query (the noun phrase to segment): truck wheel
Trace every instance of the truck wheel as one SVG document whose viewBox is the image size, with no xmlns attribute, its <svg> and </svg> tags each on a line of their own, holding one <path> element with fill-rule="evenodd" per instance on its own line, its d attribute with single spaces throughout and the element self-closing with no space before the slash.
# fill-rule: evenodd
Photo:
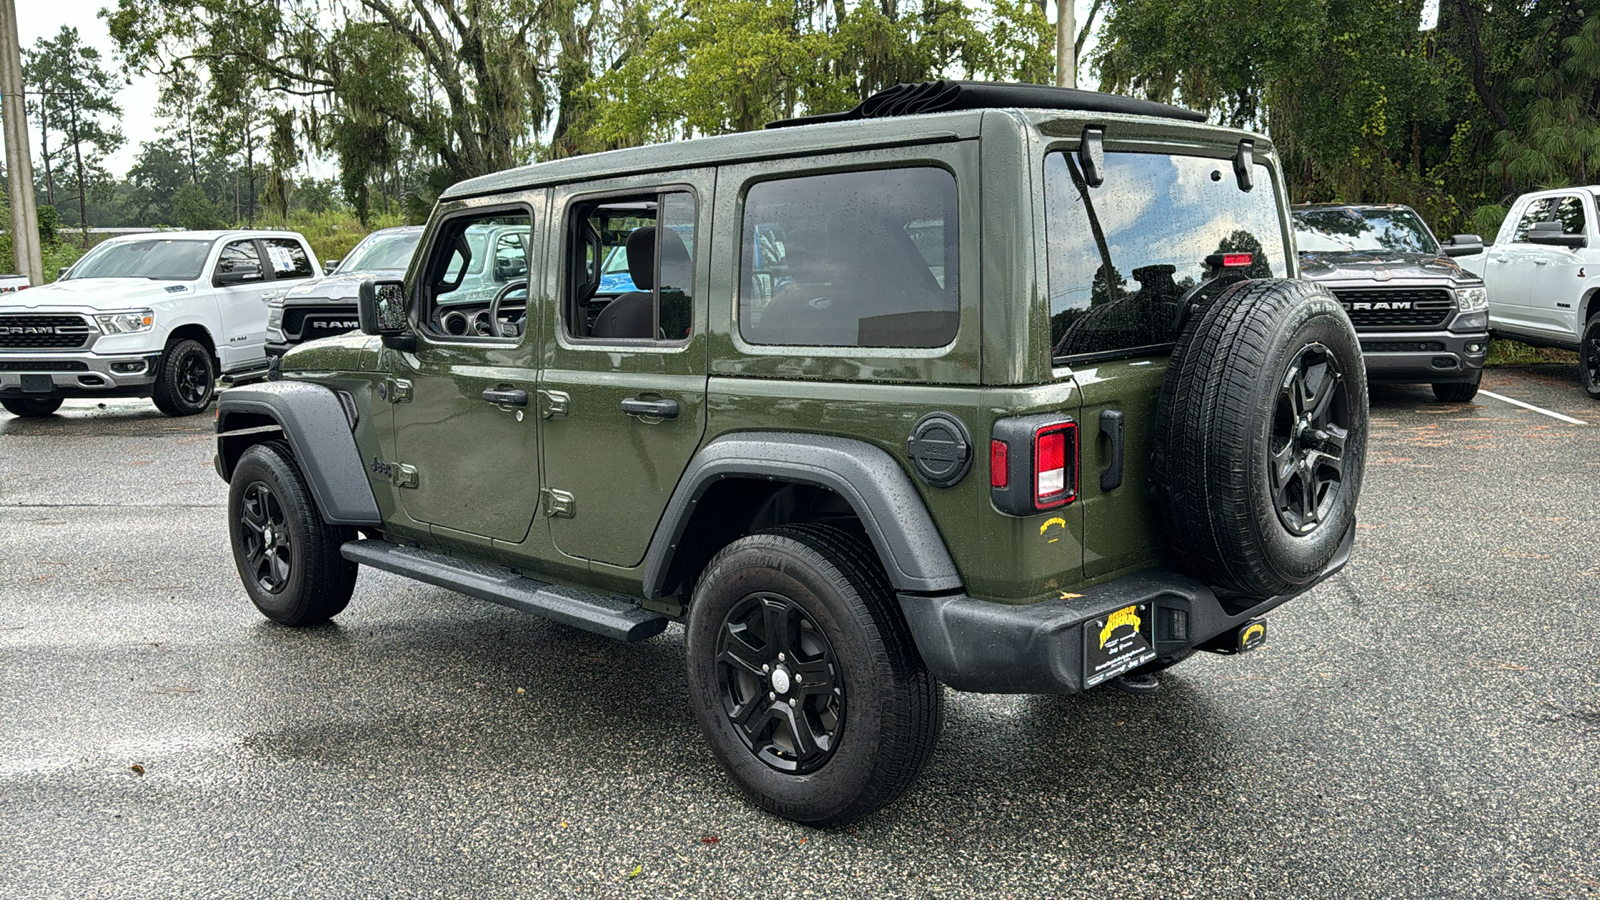
<svg viewBox="0 0 1600 900">
<path fill-rule="evenodd" d="M 16 398 L 0 400 L 0 405 L 13 414 L 20 417 L 42 417 L 51 415 L 59 409 L 63 402 L 62 398 Z"/>
<path fill-rule="evenodd" d="M 919 657 L 879 561 L 859 539 L 832 527 L 799 524 L 744 537 L 728 545 L 712 559 L 697 586 L 688 613 L 686 643 L 689 690 L 694 711 L 717 759 L 751 800 L 772 813 L 815 827 L 838 827 L 867 815 L 895 799 L 913 782 L 932 754 L 942 723 L 942 691 Z"/>
<path fill-rule="evenodd" d="M 184 339 L 168 344 L 158 365 L 152 398 L 159 411 L 169 416 L 187 416 L 202 413 L 210 403 L 215 390 L 215 368 L 211 354 L 203 345 L 193 339 Z"/>
<path fill-rule="evenodd" d="M 1585 390 L 1591 398 L 1600 399 L 1600 313 L 1589 319 L 1585 326 L 1580 345 L 1580 369 Z"/>
<path fill-rule="evenodd" d="M 229 488 L 229 535 L 236 567 L 253 604 L 269 619 L 287 626 L 307 626 L 327 621 L 345 608 L 354 589 L 358 567 L 340 555 L 340 545 L 356 537 L 351 527 L 330 525 L 322 520 L 304 480 L 286 446 L 275 442 L 257 444 L 246 450 L 235 469 Z"/>
<path fill-rule="evenodd" d="M 1158 497 L 1172 550 L 1192 573 L 1225 592 L 1261 598 L 1292 592 L 1314 582 L 1332 562 L 1353 524 L 1363 469 L 1368 414 L 1365 372 L 1356 334 L 1340 304 L 1320 285 L 1290 280 L 1254 280 L 1231 286 L 1185 324 L 1168 367 L 1158 405 L 1154 466 Z"/>
<path fill-rule="evenodd" d="M 1481 380 L 1481 371 L 1469 382 L 1447 383 L 1437 383 L 1430 385 L 1437 400 L 1444 402 L 1463 403 L 1472 400 L 1478 391 Z"/>
</svg>

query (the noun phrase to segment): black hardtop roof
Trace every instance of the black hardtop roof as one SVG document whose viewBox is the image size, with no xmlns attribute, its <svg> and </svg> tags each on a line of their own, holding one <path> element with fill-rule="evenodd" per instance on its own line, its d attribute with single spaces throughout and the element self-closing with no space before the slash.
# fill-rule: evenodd
<svg viewBox="0 0 1600 900">
<path fill-rule="evenodd" d="M 977 138 L 986 112 L 1000 110 L 1019 113 L 1038 125 L 1053 111 L 1072 112 L 1189 133 L 1243 133 L 1206 124 L 1202 114 L 1159 103 L 1087 91 L 1031 85 L 934 82 L 929 85 L 957 85 L 956 93 L 937 93 L 937 97 L 954 97 L 953 106 L 943 110 L 906 107 L 895 112 L 851 118 L 849 113 L 789 120 L 779 127 L 628 148 L 543 162 L 468 179 L 449 187 L 439 199 L 447 202 L 610 176 L 643 174 L 788 157 Z M 1258 152 L 1271 144 L 1265 137 L 1256 135 Z"/>
<path fill-rule="evenodd" d="M 1195 122 L 1205 122 L 1205 114 L 1168 104 L 1118 95 L 1061 87 L 1030 84 L 940 80 L 915 84 L 899 84 L 874 94 L 849 111 L 779 120 L 768 124 L 769 129 L 809 124 L 902 116 L 939 112 L 1001 108 L 1026 108 L 1120 113 Z"/>
</svg>

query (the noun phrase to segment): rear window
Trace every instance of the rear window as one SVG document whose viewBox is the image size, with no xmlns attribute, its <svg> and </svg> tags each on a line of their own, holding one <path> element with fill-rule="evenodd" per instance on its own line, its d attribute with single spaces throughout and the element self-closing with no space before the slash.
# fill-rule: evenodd
<svg viewBox="0 0 1600 900">
<path fill-rule="evenodd" d="M 829 174 L 763 182 L 750 187 L 744 205 L 739 324 L 742 337 L 753 344 L 840 347 L 941 347 L 954 340 L 959 320 L 956 182 L 950 172 L 932 166 Z"/>
<path fill-rule="evenodd" d="M 1257 164 L 1253 190 L 1240 190 L 1230 160 L 1142 153 L 1107 152 L 1102 185 L 1087 186 L 1075 157 L 1054 152 L 1046 160 L 1047 247 L 1053 355 L 1058 358 L 1085 354 L 1140 355 L 1168 352 L 1177 335 L 1179 300 L 1207 277 L 1207 256 L 1219 253 L 1251 253 L 1254 259 L 1246 271 L 1251 278 L 1282 277 L 1289 271 L 1281 219 L 1270 168 Z"/>
</svg>

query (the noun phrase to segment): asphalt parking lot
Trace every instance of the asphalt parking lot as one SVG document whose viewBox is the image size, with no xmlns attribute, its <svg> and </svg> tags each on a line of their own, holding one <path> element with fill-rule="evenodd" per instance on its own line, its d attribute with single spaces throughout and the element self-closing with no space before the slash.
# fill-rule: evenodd
<svg viewBox="0 0 1600 900">
<path fill-rule="evenodd" d="M 211 418 L 165 419 L 146 401 L 74 402 L 50 420 L 0 419 L 0 895 L 12 897 L 541 896 L 660 897 L 1600 897 L 1600 586 L 1594 487 L 1600 480 L 1600 406 L 1586 397 L 1571 365 L 1491 370 L 1485 390 L 1587 423 L 1581 426 L 1483 394 L 1472 405 L 1437 404 L 1426 387 L 1377 387 L 1356 557 L 1344 573 L 1273 614 L 1267 646 L 1242 658 L 1199 657 L 1173 670 L 1149 698 L 1101 690 L 1074 697 L 949 696 L 947 728 L 929 770 L 899 803 L 848 830 L 819 832 L 763 814 L 742 799 L 701 740 L 686 697 L 681 629 L 630 647 L 378 572 L 363 571 L 351 608 L 330 626 L 295 632 L 264 621 L 244 597 L 226 547 L 225 487 L 211 470 Z"/>
</svg>

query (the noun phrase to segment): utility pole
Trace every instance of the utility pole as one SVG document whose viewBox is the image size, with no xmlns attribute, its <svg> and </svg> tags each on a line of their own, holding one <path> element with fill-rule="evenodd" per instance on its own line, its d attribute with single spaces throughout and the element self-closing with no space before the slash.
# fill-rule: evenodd
<svg viewBox="0 0 1600 900">
<path fill-rule="evenodd" d="M 1056 0 L 1058 14 L 1057 18 L 1056 49 L 1057 53 L 1056 86 L 1076 88 L 1075 21 L 1074 0 Z"/>
<path fill-rule="evenodd" d="M 0 115 L 2 119 L 11 211 L 11 228 L 18 271 L 35 286 L 43 282 L 43 268 L 27 125 L 20 43 L 14 0 L 0 0 Z"/>
</svg>

